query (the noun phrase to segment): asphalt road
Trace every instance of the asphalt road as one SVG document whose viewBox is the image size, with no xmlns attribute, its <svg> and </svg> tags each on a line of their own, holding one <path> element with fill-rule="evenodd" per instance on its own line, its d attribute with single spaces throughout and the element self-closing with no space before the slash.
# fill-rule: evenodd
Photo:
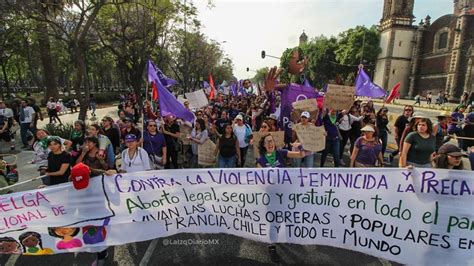
<svg viewBox="0 0 474 266">
<path fill-rule="evenodd" d="M 109 248 L 109 256 L 106 265 L 164 265 L 168 264 L 219 265 L 226 264 L 237 265 L 273 264 L 267 250 L 267 244 L 224 234 L 180 234 L 175 236 L 118 246 Z M 292 244 L 276 244 L 281 264 L 313 265 L 317 264 L 342 265 L 390 265 L 395 263 L 360 253 L 342 249 L 324 246 L 307 246 Z M 34 256 L 0 255 L 0 265 L 33 265 L 37 266 L 48 265 L 90 265 L 95 258 L 95 254 L 85 253 L 70 253 L 47 256 Z M 37 176 L 36 166 L 29 163 L 33 156 L 33 151 L 21 151 L 18 155 L 18 168 L 20 175 L 20 182 Z M 177 239 L 182 240 L 193 239 L 191 240 L 206 239 L 212 240 L 213 244 L 203 245 L 165 245 Z M 116 106 L 97 110 L 98 117 L 109 115 L 116 117 Z M 20 191 L 33 189 L 39 185 L 39 180 L 15 187 L 14 191 Z M 403 111 L 403 106 L 387 105 L 390 114 L 396 118 Z M 60 116 L 63 122 L 73 122 L 77 117 L 77 113 Z M 421 112 L 434 120 L 439 111 L 420 109 Z M 249 152 L 248 166 L 252 167 L 252 152 Z M 8 148 L 2 143 L 0 147 L 2 152 L 7 152 Z M 389 135 L 389 144 L 394 144 L 394 137 Z M 39 124 L 40 128 L 47 123 L 46 119 Z M 347 151 L 344 156 L 347 164 L 349 155 Z M 319 165 L 319 156 L 317 156 L 315 165 Z M 328 166 L 333 164 L 328 157 Z M 19 131 L 17 137 L 17 144 L 19 140 Z M 11 160 L 8 156 L 4 159 Z M 378 108 L 381 104 L 376 104 Z M 394 165 L 398 165 L 395 160 Z"/>
</svg>

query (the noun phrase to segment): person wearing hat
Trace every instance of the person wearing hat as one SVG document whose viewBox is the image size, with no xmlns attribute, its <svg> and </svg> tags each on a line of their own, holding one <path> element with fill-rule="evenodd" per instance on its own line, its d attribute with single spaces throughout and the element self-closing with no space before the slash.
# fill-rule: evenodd
<svg viewBox="0 0 474 266">
<path fill-rule="evenodd" d="M 252 131 L 249 125 L 244 123 L 243 116 L 240 114 L 235 117 L 233 126 L 233 130 L 234 134 L 239 142 L 240 154 L 240 164 L 237 164 L 238 167 L 242 167 L 244 166 L 249 144 L 250 144 L 252 137 Z"/>
<path fill-rule="evenodd" d="M 142 135 L 141 131 L 137 128 L 136 128 L 132 118 L 131 118 L 127 116 L 124 119 L 125 123 L 125 127 L 123 129 L 121 133 L 121 141 L 122 145 L 121 148 L 122 150 L 125 149 L 125 137 L 130 134 L 131 134 L 135 135 L 138 140 L 140 140 L 142 136 Z"/>
<path fill-rule="evenodd" d="M 470 168 L 467 164 L 463 162 L 462 157 L 466 155 L 460 148 L 455 145 L 450 143 L 447 143 L 442 145 L 439 149 L 437 155 L 432 159 L 432 164 L 433 168 L 448 169 L 469 170 Z"/>
<path fill-rule="evenodd" d="M 354 148 L 351 155 L 351 160 L 350 167 L 376 167 L 378 161 L 378 166 L 383 167 L 382 145 L 379 139 L 375 134 L 375 128 L 371 125 L 365 125 L 361 130 L 362 136 L 357 139 L 355 143 Z"/>
<path fill-rule="evenodd" d="M 447 140 L 448 142 L 449 138 L 445 139 L 448 135 L 448 118 L 450 117 L 450 113 L 446 111 L 442 111 L 437 117 L 438 121 L 437 123 L 433 125 L 433 132 L 436 138 L 436 152 Z"/>
<path fill-rule="evenodd" d="M 430 119 L 426 118 L 421 118 L 415 123 L 414 128 L 417 130 L 412 132 L 407 135 L 404 141 L 402 150 L 399 162 L 399 167 L 403 168 L 409 166 L 427 168 L 431 168 L 431 156 L 435 151 L 436 143 L 436 139 L 432 131 L 432 124 Z"/>
<path fill-rule="evenodd" d="M 301 127 L 305 128 L 310 126 L 310 113 L 307 111 L 305 111 L 301 113 L 300 118 L 300 122 L 292 127 L 292 142 L 295 143 L 301 143 L 298 138 L 295 129 L 297 127 Z M 310 168 L 314 167 L 314 153 L 309 151 L 305 151 L 304 153 L 304 157 L 296 157 L 294 160 L 295 167 L 302 167 Z"/>
<path fill-rule="evenodd" d="M 130 173 L 151 170 L 150 160 L 147 152 L 143 148 L 139 147 L 139 141 L 135 134 L 129 134 L 125 136 L 125 144 L 127 148 L 121 153 L 122 163 L 119 172 L 126 173 Z"/>
</svg>

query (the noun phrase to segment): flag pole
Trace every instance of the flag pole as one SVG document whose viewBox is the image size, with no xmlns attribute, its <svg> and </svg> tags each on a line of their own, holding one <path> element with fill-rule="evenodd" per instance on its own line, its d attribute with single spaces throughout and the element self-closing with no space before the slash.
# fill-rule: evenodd
<svg viewBox="0 0 474 266">
<path fill-rule="evenodd" d="M 143 141 L 145 130 L 145 111 L 148 100 L 149 89 L 149 85 L 148 78 L 145 78 L 146 91 L 145 100 L 145 104 L 143 105 L 142 112 L 142 139 Z M 140 145 L 143 149 L 143 142 L 142 140 Z M 148 72 L 147 70 L 147 67 L 145 67 L 145 70 Z M 147 72 L 147 76 L 148 74 Z M 148 62 L 147 63 L 148 65 Z"/>
</svg>

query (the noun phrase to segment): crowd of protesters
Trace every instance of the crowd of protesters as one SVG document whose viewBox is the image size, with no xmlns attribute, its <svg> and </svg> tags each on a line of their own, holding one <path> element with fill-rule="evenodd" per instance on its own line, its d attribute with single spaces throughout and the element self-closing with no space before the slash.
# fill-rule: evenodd
<svg viewBox="0 0 474 266">
<path fill-rule="evenodd" d="M 443 112 L 438 117 L 438 121 L 433 124 L 430 119 L 415 111 L 414 106 L 406 105 L 391 126 L 387 107 L 383 106 L 377 111 L 372 101 L 355 100 L 348 110 L 336 110 L 322 107 L 315 118 L 306 110 L 298 116 L 291 115 L 293 124 L 302 127 L 312 125 L 324 127 L 326 146 L 321 152 L 319 164 L 316 160 L 316 153 L 305 150 L 295 131 L 290 132 L 289 142 L 283 147 L 277 147 L 273 132 L 284 130 L 279 114 L 280 97 L 275 98 L 272 106 L 266 93 L 234 96 L 220 93 L 203 108 L 192 109 L 187 101 L 182 104 L 196 116 L 192 124 L 172 115 L 162 116 L 156 104 L 146 101 L 143 108 L 139 107 L 137 94 L 131 93 L 121 98 L 116 117 L 106 116 L 88 123 L 78 120 L 74 122 L 74 127 L 68 139 L 52 136 L 48 131 L 36 128 L 37 120 L 43 118 L 39 106 L 27 99 L 22 100 L 19 106 L 8 107 L 0 101 L 0 137 L 7 142 L 12 142 L 11 128 L 16 124 L 20 125 L 21 137 L 24 147 L 35 151 L 33 162 L 44 176 L 44 186 L 69 182 L 72 167 L 80 163 L 87 165 L 92 173 L 109 175 L 153 170 L 204 167 L 199 164 L 199 146 L 209 140 L 215 143 L 216 166 L 220 168 L 247 167 L 324 167 L 329 153 L 333 159 L 330 167 L 377 167 L 392 166 L 394 157 L 400 155 L 398 167 L 428 167 L 472 170 L 474 166 L 474 112 L 469 112 L 466 105 L 460 104 L 453 113 Z M 51 124 L 57 119 L 60 124 L 58 105 L 53 98 L 47 104 L 47 111 Z M 397 147 L 395 151 L 387 153 L 388 137 L 393 133 Z M 252 140 L 256 131 L 263 135 L 257 143 Z M 98 253 L 98 260 L 104 260 L 106 251 Z M 252 157 L 253 145 L 257 147 L 258 155 Z M 29 132 L 34 136 L 30 147 Z M 90 115 L 95 116 L 95 102 Z M 470 155 L 470 162 L 460 158 Z M 458 145 L 450 143 L 453 136 Z M 252 86 L 247 79 L 244 84 Z"/>
</svg>

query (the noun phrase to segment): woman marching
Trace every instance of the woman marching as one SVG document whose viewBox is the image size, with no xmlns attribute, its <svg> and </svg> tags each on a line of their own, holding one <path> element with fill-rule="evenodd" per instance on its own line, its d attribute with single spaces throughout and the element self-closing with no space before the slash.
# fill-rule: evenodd
<svg viewBox="0 0 474 266">
<path fill-rule="evenodd" d="M 436 139 L 432 132 L 432 124 L 430 119 L 425 118 L 421 118 L 415 125 L 416 131 L 409 133 L 406 137 L 404 141 L 399 163 L 399 167 L 404 168 L 410 165 L 415 167 L 430 168 L 431 166 L 431 156 L 435 151 L 436 143 Z"/>
<path fill-rule="evenodd" d="M 224 127 L 223 133 L 220 138 L 218 138 L 216 145 L 215 155 L 218 156 L 218 168 L 231 168 L 235 167 L 240 164 L 240 153 L 239 142 L 237 138 L 234 134 L 232 124 L 228 123 Z"/>
<path fill-rule="evenodd" d="M 193 156 L 191 162 L 191 167 L 193 168 L 197 168 L 198 166 L 198 145 L 202 145 L 208 138 L 208 130 L 207 132 L 205 121 L 202 119 L 197 119 L 195 123 L 195 126 L 191 133 L 191 134 L 192 135 L 187 138 L 192 142 L 191 145 Z"/>
<path fill-rule="evenodd" d="M 388 113 L 388 108 L 384 106 L 377 112 L 376 117 L 376 127 L 378 130 L 378 137 L 382 142 L 382 151 L 381 149 L 382 158 L 384 158 L 384 156 L 386 149 L 388 141 L 388 134 L 392 134 L 388 126 L 389 121 L 387 113 Z"/>
<path fill-rule="evenodd" d="M 383 167 L 382 145 L 379 139 L 375 135 L 375 129 L 371 125 L 367 125 L 361 129 L 363 135 L 356 140 L 354 148 L 351 157 L 351 167 L 376 167 L 378 161 L 378 166 Z"/>
</svg>

